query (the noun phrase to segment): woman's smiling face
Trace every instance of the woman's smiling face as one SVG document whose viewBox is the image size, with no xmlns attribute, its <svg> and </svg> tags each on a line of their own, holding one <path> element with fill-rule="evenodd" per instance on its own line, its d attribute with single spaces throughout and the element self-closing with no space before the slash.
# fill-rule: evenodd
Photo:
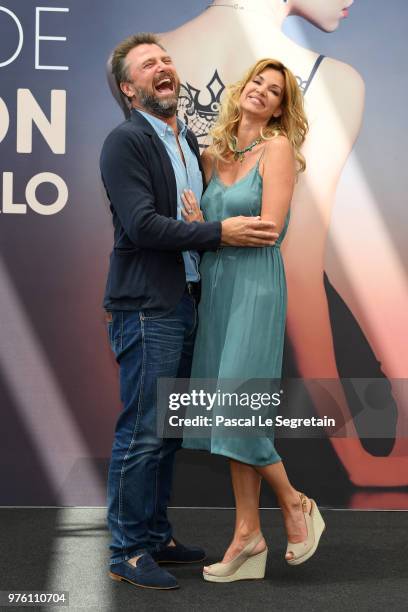
<svg viewBox="0 0 408 612">
<path fill-rule="evenodd" d="M 353 4 L 354 0 L 291 0 L 290 5 L 290 14 L 297 15 L 302 17 L 320 29 L 326 32 L 333 32 L 338 28 L 340 21 L 348 16 L 348 8 Z"/>
<path fill-rule="evenodd" d="M 240 96 L 240 109 L 254 115 L 268 123 L 272 115 L 278 117 L 281 113 L 281 104 L 283 96 L 285 84 L 285 77 L 281 72 L 272 68 L 267 68 L 258 74 L 253 76 L 245 85 Z"/>
</svg>

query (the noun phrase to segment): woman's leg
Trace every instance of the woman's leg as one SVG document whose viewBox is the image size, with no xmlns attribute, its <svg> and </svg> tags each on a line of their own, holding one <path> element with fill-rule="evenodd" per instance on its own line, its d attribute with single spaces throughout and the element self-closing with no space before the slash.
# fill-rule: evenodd
<svg viewBox="0 0 408 612">
<path fill-rule="evenodd" d="M 230 466 L 233 489 L 235 498 L 236 508 L 235 527 L 232 541 L 226 552 L 222 561 L 228 562 L 235 558 L 255 535 L 260 532 L 259 501 L 261 481 L 262 479 L 253 466 L 230 460 Z M 262 538 L 253 551 L 254 555 L 264 550 L 266 546 L 265 540 Z"/>
<path fill-rule="evenodd" d="M 262 467 L 248 465 L 231 460 L 230 464 L 231 474 L 236 505 L 236 514 L 235 527 L 233 539 L 223 558 L 223 562 L 227 562 L 236 557 L 253 537 L 260 532 L 259 503 L 261 481 L 263 477 L 275 492 L 279 505 L 282 510 L 286 532 L 289 541 L 295 543 L 304 541 L 307 537 L 307 529 L 303 514 L 299 492 L 291 485 L 282 461 Z M 266 546 L 265 541 L 262 539 L 254 550 L 253 554 L 261 552 Z M 308 499 L 307 506 L 307 512 L 311 510 L 311 504 Z M 292 554 L 288 554 L 285 558 L 290 559 Z"/>
<path fill-rule="evenodd" d="M 276 495 L 280 507 L 282 511 L 288 541 L 295 543 L 304 541 L 307 537 L 307 529 L 304 517 L 299 492 L 291 485 L 282 461 L 262 467 L 255 467 L 259 475 L 263 477 L 271 487 Z M 307 501 L 307 512 L 310 512 L 311 506 L 309 498 Z M 294 555 L 287 553 L 285 559 L 289 559 Z"/>
</svg>

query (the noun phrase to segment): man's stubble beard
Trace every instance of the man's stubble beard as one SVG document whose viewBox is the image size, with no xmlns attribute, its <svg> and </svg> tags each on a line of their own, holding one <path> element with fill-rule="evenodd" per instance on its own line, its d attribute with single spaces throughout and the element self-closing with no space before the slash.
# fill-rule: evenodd
<svg viewBox="0 0 408 612">
<path fill-rule="evenodd" d="M 160 98 L 151 91 L 143 88 L 137 88 L 136 90 L 140 105 L 148 112 L 160 117 L 167 118 L 172 117 L 176 113 L 180 88 L 180 83 L 176 83 L 175 89 L 176 90 L 174 95 L 164 98 Z"/>
</svg>

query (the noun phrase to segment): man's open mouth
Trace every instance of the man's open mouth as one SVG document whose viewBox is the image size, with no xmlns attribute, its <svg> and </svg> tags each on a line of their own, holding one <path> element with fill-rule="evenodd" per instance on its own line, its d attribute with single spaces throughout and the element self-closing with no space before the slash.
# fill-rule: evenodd
<svg viewBox="0 0 408 612">
<path fill-rule="evenodd" d="M 172 79 L 168 77 L 163 77 L 153 85 L 156 91 L 162 94 L 167 94 L 169 95 L 174 94 L 175 90 L 174 88 L 174 84 Z"/>
</svg>

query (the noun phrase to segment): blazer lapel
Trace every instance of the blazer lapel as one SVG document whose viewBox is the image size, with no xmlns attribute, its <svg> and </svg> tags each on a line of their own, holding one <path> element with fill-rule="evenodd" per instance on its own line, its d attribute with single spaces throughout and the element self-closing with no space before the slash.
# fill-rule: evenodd
<svg viewBox="0 0 408 612">
<path fill-rule="evenodd" d="M 175 175 L 171 161 L 164 146 L 155 132 L 152 134 L 152 142 L 158 153 L 165 178 L 169 202 L 170 210 L 173 217 L 177 219 L 177 187 Z"/>
<path fill-rule="evenodd" d="M 170 159 L 163 144 L 151 124 L 135 109 L 131 113 L 130 119 L 140 127 L 145 133 L 150 135 L 152 139 L 152 143 L 158 153 L 165 178 L 167 190 L 169 206 L 170 211 L 173 218 L 177 218 L 177 187 L 175 175 Z M 186 135 L 186 139 L 190 148 L 196 156 L 203 181 L 203 186 L 205 191 L 206 185 L 205 176 L 202 165 L 198 143 L 193 133 L 188 129 Z"/>
<path fill-rule="evenodd" d="M 196 138 L 195 137 L 192 132 L 188 128 L 186 138 L 190 148 L 196 156 L 201 174 L 202 174 L 203 186 L 203 191 L 205 190 L 206 186 L 205 174 L 202 165 L 200 153 Z"/>
<path fill-rule="evenodd" d="M 165 147 L 158 136 L 156 132 L 149 122 L 139 113 L 134 109 L 131 113 L 130 119 L 147 134 L 151 137 L 153 147 L 155 148 L 160 160 L 161 167 L 164 174 L 166 186 L 166 192 L 168 195 L 168 199 L 169 209 L 172 217 L 176 219 L 177 217 L 177 187 L 175 175 L 171 161 L 166 151 Z"/>
</svg>

